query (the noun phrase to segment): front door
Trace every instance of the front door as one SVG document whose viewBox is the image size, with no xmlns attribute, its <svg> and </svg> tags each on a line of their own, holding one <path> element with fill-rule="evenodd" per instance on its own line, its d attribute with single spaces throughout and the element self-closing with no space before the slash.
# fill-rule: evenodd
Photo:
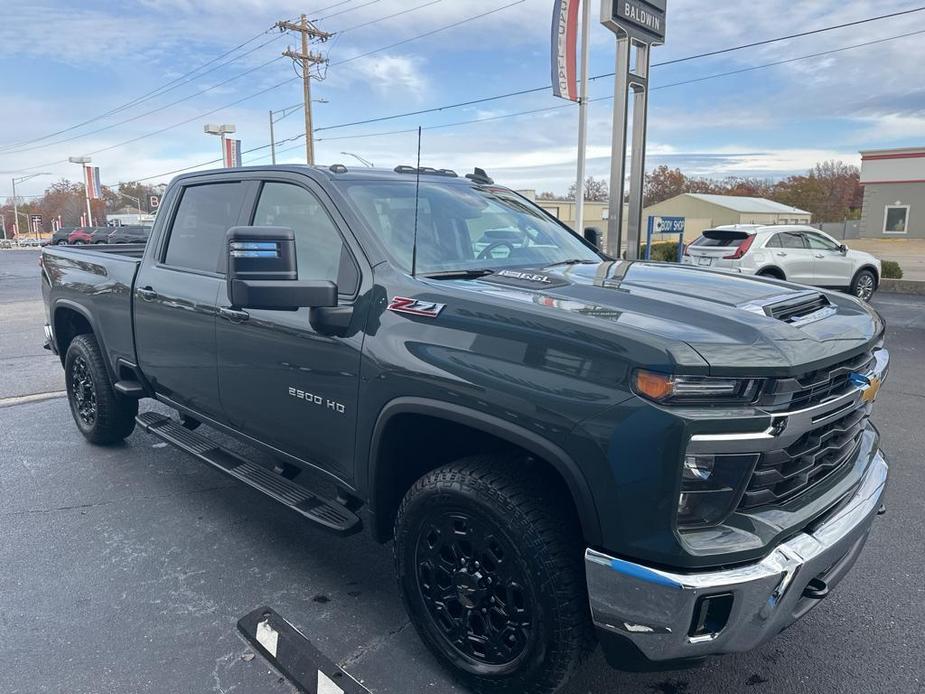
<svg viewBox="0 0 925 694">
<path fill-rule="evenodd" d="M 293 312 L 250 309 L 232 316 L 221 315 L 217 321 L 220 392 L 225 414 L 230 424 L 251 437 L 320 468 L 348 482 L 353 480 L 354 447 L 363 330 L 353 329 L 339 335 L 312 325 L 312 309 L 305 308 Z M 255 226 L 290 227 L 295 233 L 299 280 L 331 280 L 338 284 L 340 310 L 351 310 L 358 292 L 360 275 L 355 259 L 344 239 L 345 229 L 335 222 L 335 215 L 324 205 L 322 194 L 306 176 L 288 180 L 264 181 L 251 223 Z M 366 322 L 361 315 L 353 315 L 350 325 L 361 326 Z M 228 306 L 227 298 L 223 296 L 221 306 Z"/>
<path fill-rule="evenodd" d="M 810 232 L 805 232 L 807 243 L 814 255 L 814 273 L 816 277 L 816 285 L 830 287 L 846 287 L 851 283 L 853 262 L 842 252 L 839 244 L 824 235 Z"/>
<path fill-rule="evenodd" d="M 236 225 L 242 207 L 244 182 L 217 182 L 184 186 L 169 210 L 165 209 L 169 226 L 164 235 L 166 242 L 150 250 L 136 281 L 133 305 L 135 336 L 139 365 L 157 393 L 180 405 L 220 420 L 222 411 L 219 398 L 215 333 L 217 300 L 225 291 L 225 281 L 219 270 L 227 229 Z"/>
</svg>

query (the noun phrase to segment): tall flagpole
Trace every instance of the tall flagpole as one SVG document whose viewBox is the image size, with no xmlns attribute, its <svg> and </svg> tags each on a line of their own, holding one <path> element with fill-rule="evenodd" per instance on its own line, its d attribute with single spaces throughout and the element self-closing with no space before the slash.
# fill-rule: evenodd
<svg viewBox="0 0 925 694">
<path fill-rule="evenodd" d="M 585 189 L 588 100 L 590 33 L 591 22 L 590 17 L 590 10 L 591 0 L 582 0 L 582 37 L 580 79 L 578 139 L 578 150 L 576 192 L 576 232 L 584 235 L 584 207 Z"/>
</svg>

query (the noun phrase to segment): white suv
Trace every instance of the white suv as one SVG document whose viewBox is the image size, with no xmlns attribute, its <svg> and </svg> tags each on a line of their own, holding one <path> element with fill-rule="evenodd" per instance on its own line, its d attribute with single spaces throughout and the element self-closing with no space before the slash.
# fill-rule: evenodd
<svg viewBox="0 0 925 694">
<path fill-rule="evenodd" d="M 808 226 L 784 225 L 769 226 L 755 225 L 729 225 L 705 231 L 701 237 L 685 248 L 683 263 L 703 267 L 729 270 L 752 275 L 772 277 L 797 283 L 838 289 L 848 291 L 864 301 L 869 300 L 879 284 L 881 273 L 881 261 L 868 253 L 851 250 L 825 233 Z"/>
</svg>

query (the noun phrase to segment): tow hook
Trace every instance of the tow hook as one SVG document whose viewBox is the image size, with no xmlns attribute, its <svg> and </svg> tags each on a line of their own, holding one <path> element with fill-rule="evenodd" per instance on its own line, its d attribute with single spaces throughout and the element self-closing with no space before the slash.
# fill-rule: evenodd
<svg viewBox="0 0 925 694">
<path fill-rule="evenodd" d="M 820 600 L 828 596 L 830 590 L 827 584 L 823 579 L 817 577 L 810 580 L 803 592 L 803 596 L 811 599 Z"/>
<path fill-rule="evenodd" d="M 885 515 L 887 510 L 885 504 L 881 504 L 877 511 L 877 515 L 880 516 Z"/>
</svg>

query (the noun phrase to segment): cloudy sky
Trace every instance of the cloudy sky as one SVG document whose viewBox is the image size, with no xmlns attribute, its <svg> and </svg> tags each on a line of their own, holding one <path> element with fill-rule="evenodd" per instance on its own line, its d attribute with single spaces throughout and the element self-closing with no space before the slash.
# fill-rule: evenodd
<svg viewBox="0 0 925 694">
<path fill-rule="evenodd" d="M 314 82 L 315 116 L 318 162 L 357 164 L 342 151 L 354 152 L 380 166 L 414 162 L 417 125 L 424 127 L 422 164 L 465 171 L 479 165 L 508 185 L 564 192 L 574 176 L 577 109 L 544 91 L 421 115 L 344 127 L 350 123 L 548 85 L 551 0 L 308 0 L 303 5 L 283 0 L 145 0 L 117 3 L 100 0 L 3 0 L 0 25 L 0 198 L 9 194 L 11 172 L 45 172 L 77 179 L 79 172 L 66 158 L 91 153 L 105 184 L 141 178 L 167 182 L 171 171 L 217 158 L 219 141 L 201 132 L 205 122 L 235 122 L 245 151 L 269 143 L 268 112 L 301 103 L 301 82 L 280 52 L 297 41 L 270 27 L 304 10 L 336 38 L 315 48 L 330 59 L 324 80 Z M 697 175 L 754 175 L 776 177 L 807 169 L 816 161 L 834 157 L 858 163 L 861 148 L 921 145 L 925 139 L 925 12 L 736 52 L 653 68 L 647 167 L 665 163 Z M 708 0 L 670 0 L 667 45 L 654 50 L 654 63 L 915 7 L 911 0 L 765 0 L 761 2 L 716 3 Z M 606 177 L 609 167 L 612 79 L 593 80 L 588 173 Z M 592 33 L 592 76 L 613 71 L 614 37 L 595 21 Z M 300 110 L 277 123 L 277 140 L 296 137 L 304 129 Z M 304 143 L 297 139 L 281 145 L 280 161 L 304 162 Z M 53 178 L 45 176 L 20 185 L 20 194 L 39 193 Z M 244 156 L 244 164 L 269 162 L 267 148 Z M 754 67 L 812 55 L 816 56 L 749 71 Z M 217 60 L 236 45 L 251 42 Z"/>
</svg>

